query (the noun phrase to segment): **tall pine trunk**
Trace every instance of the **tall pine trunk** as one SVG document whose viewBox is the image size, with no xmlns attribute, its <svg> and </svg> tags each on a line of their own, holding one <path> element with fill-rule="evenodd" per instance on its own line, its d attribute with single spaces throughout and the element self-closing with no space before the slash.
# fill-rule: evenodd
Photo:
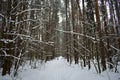
<svg viewBox="0 0 120 80">
<path fill-rule="evenodd" d="M 104 44 L 102 40 L 102 32 L 101 27 L 100 16 L 99 11 L 98 0 L 95 0 L 95 11 L 96 15 L 95 13 L 96 17 L 97 28 L 98 36 L 100 41 L 99 42 L 99 48 L 101 60 L 102 69 L 103 71 L 106 70 L 106 64 L 105 57 Z"/>
</svg>

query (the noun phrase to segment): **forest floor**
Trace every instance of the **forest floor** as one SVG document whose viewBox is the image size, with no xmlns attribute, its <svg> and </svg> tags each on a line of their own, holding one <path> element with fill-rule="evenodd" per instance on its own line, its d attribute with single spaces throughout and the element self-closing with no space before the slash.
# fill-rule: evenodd
<svg viewBox="0 0 120 80">
<path fill-rule="evenodd" d="M 25 63 L 24 67 L 21 67 L 21 70 L 20 70 L 18 75 L 15 80 L 120 80 L 120 73 L 114 73 L 113 71 L 109 70 L 107 70 L 101 73 L 102 74 L 97 74 L 95 69 L 93 66 L 89 71 L 87 67 L 83 68 L 81 68 L 80 64 L 75 65 L 74 63 L 70 65 L 70 64 L 65 61 L 67 60 L 62 57 L 59 57 L 55 59 L 47 62 L 48 63 L 43 63 L 41 64 L 40 62 L 36 62 L 39 64 L 35 65 L 34 64 L 32 68 L 31 65 L 30 67 L 28 63 L 27 66 Z M 5 76 L 0 76 L 0 80 L 12 80 L 14 79 L 7 75 Z M 35 69 L 34 66 L 35 66 L 37 67 Z"/>
</svg>

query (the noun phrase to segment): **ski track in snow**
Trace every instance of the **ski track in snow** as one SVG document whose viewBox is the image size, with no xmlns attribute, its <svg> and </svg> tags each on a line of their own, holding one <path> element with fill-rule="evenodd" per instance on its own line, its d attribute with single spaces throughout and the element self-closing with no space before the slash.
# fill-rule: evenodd
<svg viewBox="0 0 120 80">
<path fill-rule="evenodd" d="M 49 61 L 48 62 L 38 66 L 36 69 L 31 69 L 30 66 L 25 66 L 26 69 L 19 73 L 18 77 L 19 78 L 15 80 L 119 80 L 120 80 L 120 73 L 115 73 L 111 71 L 107 71 L 100 73 L 102 74 L 97 74 L 94 68 L 94 67 L 90 70 L 86 69 L 88 68 L 86 67 L 82 69 L 81 69 L 80 65 L 71 64 L 71 65 L 68 63 L 66 61 L 63 57 L 59 57 L 53 60 Z M 10 79 L 6 78 L 0 78 L 0 80 L 13 80 L 9 78 Z M 109 78 L 110 76 L 110 79 Z"/>
</svg>

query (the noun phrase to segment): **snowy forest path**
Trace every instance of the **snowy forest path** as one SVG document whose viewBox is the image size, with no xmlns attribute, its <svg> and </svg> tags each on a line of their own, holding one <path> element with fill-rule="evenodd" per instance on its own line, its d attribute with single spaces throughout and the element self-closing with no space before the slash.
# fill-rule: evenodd
<svg viewBox="0 0 120 80">
<path fill-rule="evenodd" d="M 33 69 L 29 69 L 20 73 L 19 75 L 22 79 L 23 80 L 109 80 L 107 75 L 105 71 L 105 73 L 100 75 L 96 74 L 96 72 L 94 68 L 90 70 L 87 69 L 87 67 L 83 69 L 81 69 L 80 65 L 76 64 L 78 65 L 72 64 L 71 65 L 65 61 L 67 60 L 62 57 L 59 57 L 55 59 L 47 62 L 48 63 L 43 64 L 45 65 L 39 68 Z M 118 77 L 115 77 L 112 79 L 117 80 L 118 80 Z M 111 74 L 108 76 L 112 75 L 114 74 Z"/>
</svg>

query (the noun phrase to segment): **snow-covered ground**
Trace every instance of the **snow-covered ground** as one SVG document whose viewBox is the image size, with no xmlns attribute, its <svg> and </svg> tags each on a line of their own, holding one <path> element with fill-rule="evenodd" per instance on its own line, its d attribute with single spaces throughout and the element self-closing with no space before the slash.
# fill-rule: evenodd
<svg viewBox="0 0 120 80">
<path fill-rule="evenodd" d="M 71 65 L 68 63 L 66 61 L 63 57 L 58 57 L 60 58 L 57 58 L 51 61 L 49 61 L 46 63 L 38 66 L 38 64 L 36 69 L 29 68 L 31 67 L 29 66 L 30 67 L 26 66 L 24 68 L 19 74 L 16 80 L 120 80 L 120 73 L 115 73 L 109 70 L 101 73 L 102 74 L 97 74 L 94 68 L 94 67 L 90 70 L 87 69 L 87 67 L 82 69 L 80 66 L 80 65 L 71 64 Z M 8 76 L 0 77 L 0 80 L 12 80 L 14 79 L 9 79 L 11 78 L 7 75 Z"/>
</svg>

